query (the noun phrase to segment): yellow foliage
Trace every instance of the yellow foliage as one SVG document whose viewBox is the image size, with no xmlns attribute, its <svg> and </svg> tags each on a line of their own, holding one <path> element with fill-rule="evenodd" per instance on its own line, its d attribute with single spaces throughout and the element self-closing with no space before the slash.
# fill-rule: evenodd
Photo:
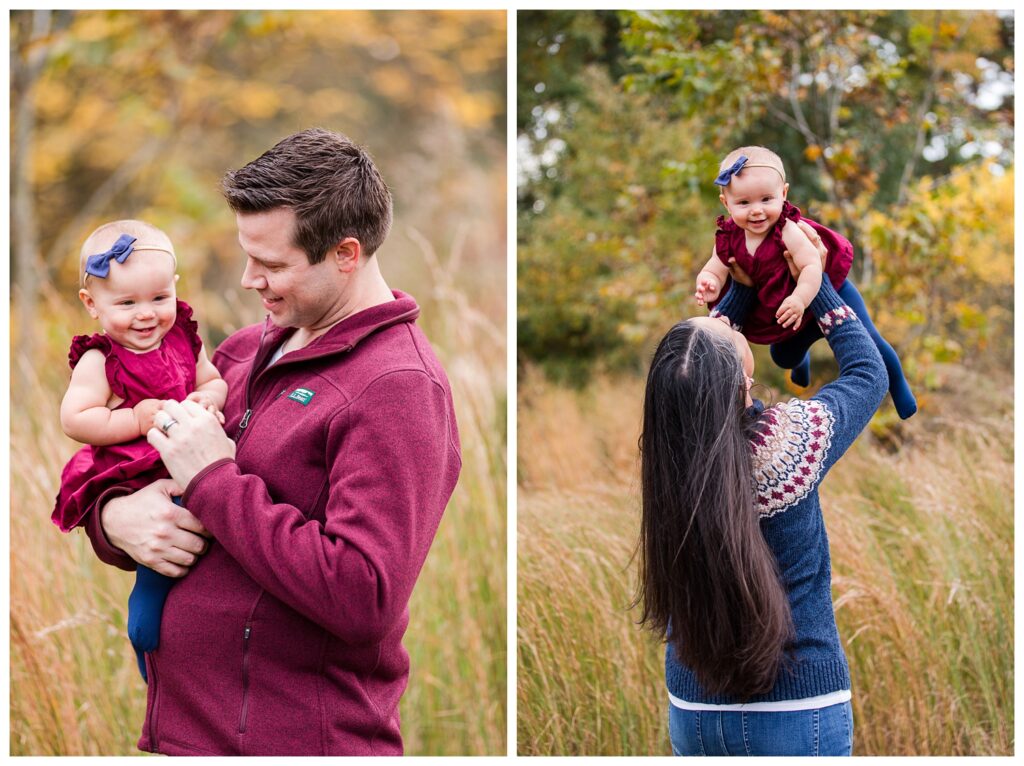
<svg viewBox="0 0 1024 766">
<path fill-rule="evenodd" d="M 984 349 L 993 363 L 1004 364 L 1012 352 L 1012 316 L 1004 307 L 1012 303 L 1014 174 L 1012 168 L 997 176 L 984 162 L 961 167 L 943 179 L 922 178 L 910 189 L 906 205 L 886 211 L 871 211 L 863 217 L 860 235 L 873 254 L 878 278 L 868 291 L 883 299 L 893 313 L 876 309 L 877 324 L 885 336 L 898 347 L 905 366 L 919 371 L 917 379 L 925 379 L 934 363 L 957 360 L 969 353 L 980 363 L 979 351 Z"/>
<path fill-rule="evenodd" d="M 281 98 L 276 87 L 262 82 L 250 81 L 232 92 L 228 97 L 229 105 L 243 117 L 254 120 L 266 119 L 276 114 L 281 105 Z"/>
<path fill-rule="evenodd" d="M 124 32 L 132 23 L 125 15 L 116 13 L 107 12 L 103 13 L 81 14 L 75 17 L 74 33 L 77 38 L 85 42 L 96 42 L 116 37 Z"/>
<path fill-rule="evenodd" d="M 396 66 L 383 66 L 375 70 L 373 77 L 373 84 L 385 97 L 400 100 L 404 100 L 410 97 L 414 91 L 412 81 L 407 72 Z"/>
<path fill-rule="evenodd" d="M 349 93 L 345 93 L 335 87 L 319 89 L 310 95 L 309 106 L 324 114 L 350 112 L 355 109 L 362 113 L 363 102 L 360 96 Z"/>
<path fill-rule="evenodd" d="M 46 78 L 41 81 L 35 91 L 35 106 L 39 117 L 43 119 L 56 116 L 68 110 L 68 105 L 74 98 L 70 91 L 62 81 L 55 78 Z"/>
<path fill-rule="evenodd" d="M 483 126 L 495 116 L 497 107 L 490 93 L 478 93 L 462 92 L 454 95 L 452 100 L 461 123 L 473 128 L 478 128 Z"/>
</svg>

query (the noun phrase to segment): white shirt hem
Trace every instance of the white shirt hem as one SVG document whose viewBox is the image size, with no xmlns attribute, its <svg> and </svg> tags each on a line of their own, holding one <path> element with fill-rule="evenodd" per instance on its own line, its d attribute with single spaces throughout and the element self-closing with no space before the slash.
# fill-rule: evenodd
<svg viewBox="0 0 1024 766">
<path fill-rule="evenodd" d="M 809 698 L 739 704 L 712 704 L 691 702 L 679 699 L 670 693 L 669 697 L 672 705 L 683 710 L 712 711 L 775 712 L 796 711 L 821 708 L 850 701 L 852 697 L 851 691 L 847 689 Z"/>
</svg>

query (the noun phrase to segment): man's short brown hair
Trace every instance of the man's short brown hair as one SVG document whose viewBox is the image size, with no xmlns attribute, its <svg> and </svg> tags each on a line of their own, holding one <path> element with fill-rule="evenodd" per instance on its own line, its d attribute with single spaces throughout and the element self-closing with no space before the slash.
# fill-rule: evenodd
<svg viewBox="0 0 1024 766">
<path fill-rule="evenodd" d="M 368 153 L 345 136 L 322 128 L 311 128 L 287 137 L 259 157 L 240 169 L 226 173 L 221 182 L 222 192 L 235 213 L 259 213 L 282 207 L 290 208 L 297 217 L 293 243 L 305 252 L 311 264 L 322 262 L 329 250 L 349 236 L 359 241 L 366 256 L 373 255 L 387 236 L 392 220 L 392 198 L 388 188 Z"/>
</svg>

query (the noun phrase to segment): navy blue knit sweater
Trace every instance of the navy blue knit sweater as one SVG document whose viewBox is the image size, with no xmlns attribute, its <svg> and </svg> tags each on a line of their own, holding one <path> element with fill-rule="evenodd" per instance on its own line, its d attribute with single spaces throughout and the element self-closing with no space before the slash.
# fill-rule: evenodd
<svg viewBox="0 0 1024 766">
<path fill-rule="evenodd" d="M 826 278 L 811 308 L 839 364 L 840 376 L 808 400 L 793 399 L 764 410 L 758 418 L 759 435 L 754 439 L 754 475 L 761 530 L 778 563 L 782 581 L 789 598 L 796 636 L 789 648 L 793 661 L 785 664 L 770 692 L 753 697 L 746 702 L 777 701 L 812 697 L 850 688 L 848 664 L 836 628 L 831 593 L 831 568 L 828 542 L 817 489 L 829 469 L 843 455 L 874 414 L 887 390 L 887 376 L 879 352 L 852 310 L 845 305 Z M 685 701 L 712 704 L 730 704 L 742 701 L 705 692 L 690 669 L 680 664 L 670 643 L 666 655 L 666 676 L 669 693 Z M 738 326 L 754 298 L 753 291 L 734 282 L 731 290 L 715 310 Z"/>
</svg>

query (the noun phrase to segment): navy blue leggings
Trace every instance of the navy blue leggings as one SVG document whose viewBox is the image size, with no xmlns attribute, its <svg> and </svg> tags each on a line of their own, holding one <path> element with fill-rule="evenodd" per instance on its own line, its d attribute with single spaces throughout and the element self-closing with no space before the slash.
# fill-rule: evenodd
<svg viewBox="0 0 1024 766">
<path fill-rule="evenodd" d="M 889 390 L 900 418 L 907 419 L 917 411 L 916 401 L 905 378 L 899 358 L 892 346 L 883 338 L 873 324 L 863 299 L 851 280 L 847 279 L 838 290 L 839 295 L 847 305 L 852 308 L 874 342 L 880 353 L 888 374 L 889 382 Z M 779 367 L 791 370 L 809 364 L 808 351 L 815 342 L 824 336 L 816 322 L 808 322 L 800 332 L 792 338 L 770 346 L 771 357 Z"/>
</svg>

